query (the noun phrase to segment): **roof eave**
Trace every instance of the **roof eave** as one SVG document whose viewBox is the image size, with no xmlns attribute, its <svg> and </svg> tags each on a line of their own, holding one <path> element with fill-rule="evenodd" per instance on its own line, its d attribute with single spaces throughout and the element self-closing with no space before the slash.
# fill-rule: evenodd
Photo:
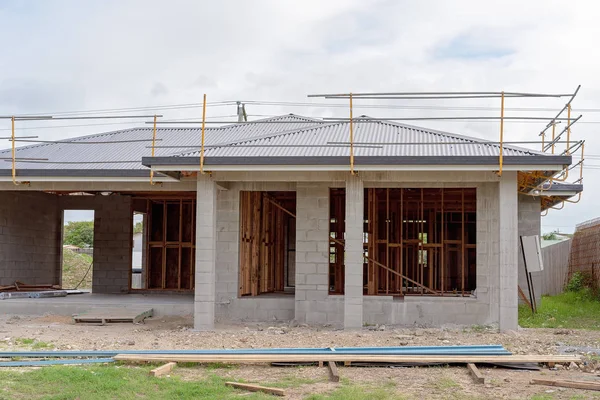
<svg viewBox="0 0 600 400">
<path fill-rule="evenodd" d="M 354 161 L 355 170 L 456 170 L 499 170 L 499 158 L 495 156 L 458 156 L 448 157 L 430 156 L 414 157 L 392 156 L 355 156 Z M 349 157 L 345 156 L 311 157 L 292 156 L 288 157 L 206 157 L 203 164 L 212 170 L 344 170 L 349 168 Z M 503 170 L 520 171 L 534 170 L 559 171 L 572 162 L 571 156 L 528 155 L 530 156 L 503 156 Z M 142 164 L 156 171 L 192 171 L 199 170 L 200 157 L 143 157 Z"/>
</svg>

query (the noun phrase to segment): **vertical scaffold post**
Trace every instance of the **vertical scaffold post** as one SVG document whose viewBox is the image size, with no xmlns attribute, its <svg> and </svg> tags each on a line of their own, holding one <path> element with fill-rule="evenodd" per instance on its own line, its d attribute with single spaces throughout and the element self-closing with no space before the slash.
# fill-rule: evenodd
<svg viewBox="0 0 600 400">
<path fill-rule="evenodd" d="M 567 106 L 567 155 L 571 154 L 570 153 L 570 135 L 571 131 L 570 127 L 571 117 L 571 104 L 570 102 Z"/>
<path fill-rule="evenodd" d="M 200 173 L 204 175 L 204 152 L 205 134 L 205 130 L 206 108 L 206 94 L 204 94 L 203 99 L 202 123 L 201 132 L 201 142 L 200 163 Z"/>
<path fill-rule="evenodd" d="M 350 122 L 349 126 L 350 134 L 350 171 L 354 176 L 354 157 L 353 136 L 353 96 L 351 92 L 349 95 L 350 117 Z"/>
<path fill-rule="evenodd" d="M 501 96 L 501 106 L 500 127 L 500 135 L 499 162 L 499 169 L 498 176 L 502 176 L 503 162 L 503 138 L 504 116 L 504 102 L 505 100 L 504 91 L 502 91 Z"/>
<path fill-rule="evenodd" d="M 157 130 L 157 115 L 154 115 L 153 120 L 153 132 L 152 143 L 151 156 L 154 157 L 155 155 L 156 138 Z M 150 184 L 153 185 L 155 184 L 153 180 L 154 176 L 154 172 L 155 171 L 151 170 L 150 175 Z"/>
<path fill-rule="evenodd" d="M 15 118 L 13 115 L 11 118 L 11 139 L 12 147 L 11 145 L 12 165 L 12 178 L 13 184 L 18 185 L 18 184 L 16 180 L 16 150 L 15 129 Z"/>
<path fill-rule="evenodd" d="M 541 133 L 542 139 L 542 144 L 541 151 L 544 152 L 545 142 L 545 132 L 543 132 Z"/>
</svg>

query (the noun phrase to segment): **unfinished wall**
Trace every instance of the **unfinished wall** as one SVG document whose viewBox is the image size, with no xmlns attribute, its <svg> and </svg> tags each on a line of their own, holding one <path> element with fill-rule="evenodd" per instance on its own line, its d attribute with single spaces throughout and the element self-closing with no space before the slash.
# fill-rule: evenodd
<svg viewBox="0 0 600 400">
<path fill-rule="evenodd" d="M 227 185 L 228 190 L 219 190 L 217 194 L 216 251 L 216 283 L 215 287 L 216 295 L 216 320 L 264 321 L 283 320 L 290 320 L 294 318 L 294 296 L 283 294 L 268 294 L 251 297 L 239 297 L 239 265 L 240 191 L 244 190 L 255 191 L 295 191 L 296 183 L 288 183 L 232 182 Z"/>
<path fill-rule="evenodd" d="M 519 195 L 518 200 L 518 236 L 525 236 L 540 235 L 541 223 L 541 207 L 540 198 L 531 196 Z M 529 298 L 527 282 L 524 266 L 524 262 L 519 239 L 518 247 L 519 251 L 518 256 L 518 284 L 523 291 L 526 297 Z M 538 304 L 541 300 L 542 291 L 542 272 L 532 272 L 533 286 L 536 300 Z M 521 297 L 518 301 L 522 302 Z"/>
<path fill-rule="evenodd" d="M 23 192 L 9 191 L 0 193 L 0 285 L 7 285 L 20 281 L 30 284 L 59 284 L 60 270 L 61 216 L 58 209 L 57 196 L 38 192 Z"/>
<path fill-rule="evenodd" d="M 131 254 L 133 221 L 132 220 L 131 197 L 114 194 L 108 196 L 61 196 L 59 202 L 60 210 L 72 209 L 89 210 L 94 210 L 94 255 L 92 291 L 96 293 L 128 293 L 131 268 Z"/>
<path fill-rule="evenodd" d="M 217 210 L 216 319 L 268 321 L 294 319 L 302 323 L 344 325 L 345 296 L 328 294 L 329 238 L 329 187 L 345 187 L 345 181 L 334 178 L 326 182 L 308 173 L 306 178 L 295 183 L 269 182 L 232 182 L 225 185 L 229 189 L 218 191 Z M 470 324 L 498 324 L 500 313 L 500 202 L 499 179 L 494 173 L 436 173 L 417 174 L 395 173 L 368 174 L 370 179 L 364 181 L 364 187 L 475 187 L 477 191 L 477 285 L 475 296 L 466 298 L 406 296 L 402 299 L 385 296 L 366 296 L 362 297 L 363 323 L 413 325 Z M 240 298 L 238 294 L 239 220 L 239 190 L 297 190 L 296 296 L 272 295 Z M 516 272 L 516 248 L 504 257 L 505 294 L 514 293 L 506 276 Z M 504 209 L 506 216 L 517 219 L 516 207 Z M 248 173 L 241 177 L 248 180 L 261 178 Z M 505 248 L 511 241 L 511 234 L 504 236 Z M 512 304 L 508 301 L 505 308 L 509 318 Z M 512 180 L 505 187 L 512 187 Z"/>
</svg>

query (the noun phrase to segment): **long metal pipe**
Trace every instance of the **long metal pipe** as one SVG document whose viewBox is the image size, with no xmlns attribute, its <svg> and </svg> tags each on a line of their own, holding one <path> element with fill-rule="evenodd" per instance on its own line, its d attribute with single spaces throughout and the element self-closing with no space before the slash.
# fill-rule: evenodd
<svg viewBox="0 0 600 400">
<path fill-rule="evenodd" d="M 58 360 L 25 361 L 18 361 L 0 362 L 0 367 L 35 367 L 39 366 L 62 365 L 69 365 L 88 364 L 107 363 L 111 363 L 115 361 L 113 358 L 96 358 L 92 359 L 80 359 Z"/>
<path fill-rule="evenodd" d="M 270 354 L 274 353 L 301 354 L 348 353 L 352 354 L 363 353 L 379 354 L 383 353 L 398 354 L 425 354 L 429 355 L 442 354 L 472 354 L 485 355 L 489 354 L 508 355 L 512 354 L 500 345 L 484 345 L 480 346 L 413 346 L 391 347 L 351 347 L 329 348 L 274 348 L 252 349 L 228 349 L 184 350 L 107 350 L 85 351 L 15 351 L 0 352 L 0 358 L 22 357 L 27 358 L 66 357 L 110 357 L 120 354 L 243 354 Z"/>
<path fill-rule="evenodd" d="M 454 92 L 383 92 L 379 93 L 377 92 L 355 93 L 352 95 L 361 97 L 366 96 L 436 96 L 459 95 L 477 95 L 481 96 L 494 95 L 501 95 L 502 92 L 489 91 L 469 92 L 456 91 Z M 517 97 L 562 97 L 575 96 L 572 94 L 552 94 L 538 93 L 516 92 L 505 92 L 506 96 Z M 310 98 L 319 97 L 348 97 L 349 93 L 339 93 L 337 94 L 313 94 L 306 96 Z"/>
</svg>

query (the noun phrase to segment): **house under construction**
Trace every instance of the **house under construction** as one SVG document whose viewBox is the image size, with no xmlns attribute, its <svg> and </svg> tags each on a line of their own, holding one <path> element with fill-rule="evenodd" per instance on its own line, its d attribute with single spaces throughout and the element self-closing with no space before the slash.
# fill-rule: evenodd
<svg viewBox="0 0 600 400">
<path fill-rule="evenodd" d="M 0 152 L 5 161 L 0 166 L 0 286 L 19 280 L 33 284 L 61 284 L 61 237 L 63 210 L 95 210 L 93 294 L 120 294 L 124 304 L 129 294 L 149 293 L 166 297 L 190 293 L 196 329 L 212 329 L 219 320 L 291 320 L 311 324 L 332 324 L 357 329 L 366 324 L 499 324 L 501 329 L 516 329 L 519 279 L 519 235 L 539 234 L 541 213 L 582 192 L 581 181 L 566 185 L 554 179 L 572 168 L 571 152 L 554 152 L 555 143 L 541 151 L 383 120 L 363 117 L 330 122 L 291 114 L 262 120 L 204 128 L 149 126 L 26 146 Z M 131 253 L 134 214 L 143 216 L 142 284 L 132 287 Z"/>
</svg>

